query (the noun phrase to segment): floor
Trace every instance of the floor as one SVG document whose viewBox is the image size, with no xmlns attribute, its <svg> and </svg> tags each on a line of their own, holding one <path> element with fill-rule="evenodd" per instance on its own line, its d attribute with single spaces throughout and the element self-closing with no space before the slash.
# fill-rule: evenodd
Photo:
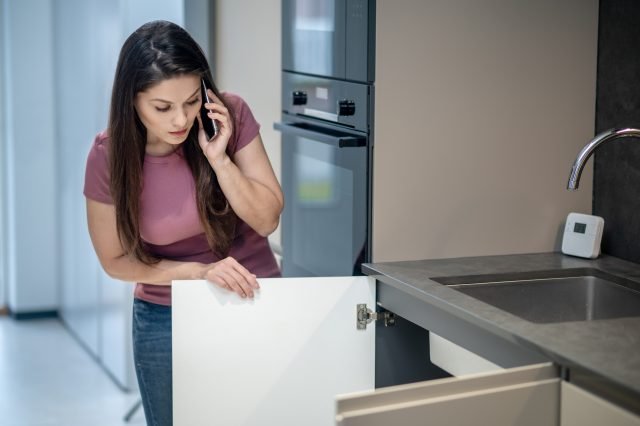
<svg viewBox="0 0 640 426">
<path fill-rule="evenodd" d="M 0 323 L 0 423 L 4 426 L 112 426 L 127 425 L 136 426 L 145 425 L 142 409 L 137 410 L 128 423 L 124 422 L 124 416 L 138 399 L 137 393 L 127 393 L 118 388 L 95 360 L 74 339 L 58 319 L 21 320 L 17 321 L 2 315 Z"/>
</svg>

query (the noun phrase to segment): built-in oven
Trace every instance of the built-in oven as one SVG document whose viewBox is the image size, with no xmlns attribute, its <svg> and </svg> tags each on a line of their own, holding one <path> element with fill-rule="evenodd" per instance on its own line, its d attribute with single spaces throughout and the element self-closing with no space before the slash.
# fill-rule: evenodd
<svg viewBox="0 0 640 426">
<path fill-rule="evenodd" d="M 286 198 L 281 224 L 282 268 L 284 276 L 331 276 L 360 274 L 360 263 L 371 261 L 371 205 L 372 125 L 375 37 L 375 0 L 282 0 L 282 120 L 273 126 L 282 133 L 281 184 Z"/>
<path fill-rule="evenodd" d="M 332 276 L 360 274 L 360 264 L 370 260 L 371 145 L 369 116 L 373 94 L 371 85 L 283 72 L 283 108 L 282 121 L 273 126 L 282 133 L 282 169 L 281 182 L 285 198 L 285 207 L 281 222 L 282 264 L 283 276 Z"/>
<path fill-rule="evenodd" d="M 374 82 L 375 6 L 374 0 L 282 0 L 282 71 L 302 73 L 360 82 Z"/>
</svg>

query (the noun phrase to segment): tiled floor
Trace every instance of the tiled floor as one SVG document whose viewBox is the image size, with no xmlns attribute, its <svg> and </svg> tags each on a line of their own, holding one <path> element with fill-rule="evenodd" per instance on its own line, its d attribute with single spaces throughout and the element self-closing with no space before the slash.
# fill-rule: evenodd
<svg viewBox="0 0 640 426">
<path fill-rule="evenodd" d="M 74 339 L 58 319 L 27 320 L 17 321 L 7 317 L 0 317 L 0 425 L 7 426 L 119 426 L 124 425 L 139 426 L 145 424 L 143 410 L 138 410 L 128 423 L 123 422 L 123 417 L 138 399 L 137 393 L 126 393 L 117 387 L 97 363 Z"/>
</svg>

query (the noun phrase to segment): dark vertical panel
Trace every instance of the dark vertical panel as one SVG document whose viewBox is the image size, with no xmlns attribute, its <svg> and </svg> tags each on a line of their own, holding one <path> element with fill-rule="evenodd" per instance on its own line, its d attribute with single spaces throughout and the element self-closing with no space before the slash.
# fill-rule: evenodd
<svg viewBox="0 0 640 426">
<path fill-rule="evenodd" d="M 596 111 L 596 132 L 599 133 L 610 128 L 629 127 L 640 127 L 640 0 L 601 0 L 599 18 L 598 64 Z M 602 252 L 635 262 L 640 263 L 640 139 L 632 138 L 622 138 L 603 145 L 595 152 L 593 214 L 604 217 L 605 225 L 602 246 Z"/>
<path fill-rule="evenodd" d="M 429 343 L 429 336 L 428 331 L 401 317 L 396 316 L 396 324 L 391 327 L 385 327 L 382 321 L 376 321 L 375 368 L 375 387 L 378 388 L 435 379 L 451 376 L 446 372 L 430 362 Z"/>
<path fill-rule="evenodd" d="M 346 0 L 346 38 L 345 61 L 345 69 L 346 79 L 365 82 L 373 82 L 373 63 L 372 59 L 374 52 L 369 49 L 371 40 L 375 40 L 375 22 L 370 17 L 375 14 L 375 0 Z"/>
</svg>

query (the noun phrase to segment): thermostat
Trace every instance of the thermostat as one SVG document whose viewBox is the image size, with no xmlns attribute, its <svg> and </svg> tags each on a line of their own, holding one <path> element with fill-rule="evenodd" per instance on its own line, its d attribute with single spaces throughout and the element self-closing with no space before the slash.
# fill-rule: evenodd
<svg viewBox="0 0 640 426">
<path fill-rule="evenodd" d="M 599 256 L 604 223 L 604 219 L 602 217 L 571 212 L 567 217 L 562 244 L 562 253 L 575 256 L 587 258 L 595 258 Z"/>
</svg>

